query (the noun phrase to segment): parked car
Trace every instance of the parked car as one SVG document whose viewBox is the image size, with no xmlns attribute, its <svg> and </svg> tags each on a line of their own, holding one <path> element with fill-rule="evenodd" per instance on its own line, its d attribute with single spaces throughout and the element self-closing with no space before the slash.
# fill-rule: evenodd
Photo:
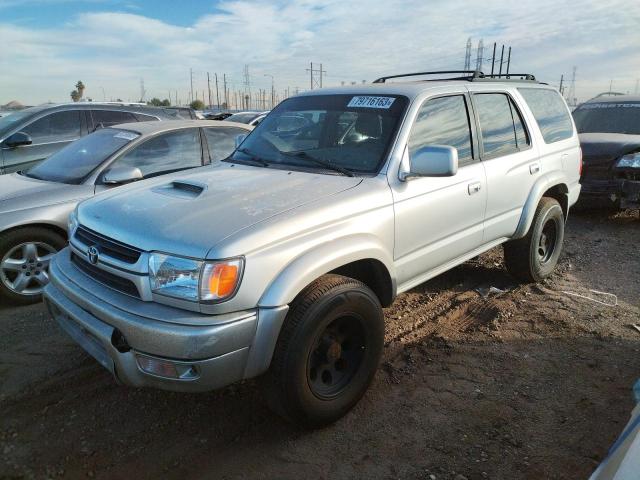
<svg viewBox="0 0 640 480">
<path fill-rule="evenodd" d="M 301 425 L 315 427 L 338 420 L 358 402 L 374 376 L 383 349 L 385 325 L 382 307 L 390 306 L 396 296 L 489 249 L 504 244 L 505 264 L 512 274 L 526 283 L 540 281 L 551 275 L 561 254 L 566 216 L 579 195 L 580 144 L 568 107 L 556 90 L 525 75 L 521 80 L 497 80 L 466 72 L 463 79 L 387 83 L 385 77 L 374 84 L 309 91 L 281 102 L 219 168 L 175 174 L 81 203 L 70 217 L 70 245 L 53 258 L 44 297 L 50 312 L 64 330 L 124 384 L 187 391 L 209 390 L 261 374 L 269 403 L 276 412 Z"/>
<path fill-rule="evenodd" d="M 579 134 L 583 155 L 583 169 L 581 177 L 582 189 L 580 205 L 640 209 L 640 96 L 609 96 L 596 98 L 584 103 L 573 112 L 576 125 Z"/>
<path fill-rule="evenodd" d="M 147 178 L 218 162 L 234 150 L 236 136 L 250 132 L 251 127 L 243 124 L 231 124 L 209 121 L 175 121 L 131 123 L 101 129 L 67 146 L 28 171 L 0 176 L 0 300 L 25 304 L 40 300 L 42 290 L 48 279 L 47 268 L 51 255 L 66 245 L 68 217 L 79 201 L 110 190 L 114 187 Z"/>
<path fill-rule="evenodd" d="M 206 119 L 211 120 L 217 120 L 219 121 L 224 120 L 233 115 L 231 112 L 208 112 L 206 111 L 203 113 Z"/>
<path fill-rule="evenodd" d="M 270 112 L 266 111 L 260 112 L 256 111 L 252 112 L 250 111 L 248 112 L 239 112 L 232 115 L 224 119 L 226 121 L 242 123 L 248 124 L 252 126 L 257 126 L 266 116 Z"/>
<path fill-rule="evenodd" d="M 0 174 L 13 172 L 27 169 L 76 140 L 99 128 L 122 123 L 177 119 L 176 113 L 162 108 L 133 104 L 85 102 L 64 104 L 49 104 L 24 109 L 0 118 Z"/>
<path fill-rule="evenodd" d="M 175 116 L 178 119 L 183 119 L 187 120 L 192 119 L 198 119 L 196 112 L 192 108 L 188 107 L 164 107 L 164 109 L 167 114 Z"/>
</svg>

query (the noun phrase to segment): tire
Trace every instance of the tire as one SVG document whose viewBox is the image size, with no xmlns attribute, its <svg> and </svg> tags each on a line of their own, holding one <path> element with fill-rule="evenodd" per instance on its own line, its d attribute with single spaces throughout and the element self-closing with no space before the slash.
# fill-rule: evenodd
<svg viewBox="0 0 640 480">
<path fill-rule="evenodd" d="M 539 282 L 551 275 L 556 266 L 561 254 L 564 235 L 564 216 L 561 206 L 555 198 L 543 197 L 537 207 L 532 224 L 526 236 L 520 239 L 510 241 L 504 244 L 504 258 L 507 269 L 513 276 L 526 283 Z"/>
<path fill-rule="evenodd" d="M 277 342 L 270 369 L 263 378 L 263 385 L 269 405 L 274 411 L 289 421 L 304 428 L 316 428 L 331 424 L 346 414 L 360 399 L 367 389 L 375 374 L 382 354 L 384 338 L 384 318 L 381 305 L 376 295 L 362 282 L 339 275 L 329 274 L 321 277 L 305 288 L 292 303 Z"/>
<path fill-rule="evenodd" d="M 0 299 L 3 304 L 25 305 L 40 302 L 42 290 L 48 281 L 48 266 L 52 255 L 66 246 L 66 239 L 61 235 L 51 230 L 40 227 L 25 227 L 0 234 Z"/>
</svg>

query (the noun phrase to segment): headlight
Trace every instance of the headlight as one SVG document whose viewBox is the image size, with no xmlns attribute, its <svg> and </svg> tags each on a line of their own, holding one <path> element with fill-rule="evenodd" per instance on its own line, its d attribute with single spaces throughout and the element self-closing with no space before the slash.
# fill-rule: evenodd
<svg viewBox="0 0 640 480">
<path fill-rule="evenodd" d="M 71 213 L 68 218 L 68 234 L 69 238 L 72 237 L 78 225 L 77 212 L 77 206 Z"/>
<path fill-rule="evenodd" d="M 238 287 L 242 272 L 243 260 L 239 258 L 214 262 L 194 260 L 157 253 L 152 253 L 149 258 L 149 275 L 151 288 L 153 292 L 164 295 L 191 301 L 214 302 L 219 302 L 227 299 L 234 295 Z"/>
<path fill-rule="evenodd" d="M 617 162 L 616 167 L 621 168 L 640 168 L 640 152 L 636 152 L 629 154 L 625 155 Z"/>
</svg>

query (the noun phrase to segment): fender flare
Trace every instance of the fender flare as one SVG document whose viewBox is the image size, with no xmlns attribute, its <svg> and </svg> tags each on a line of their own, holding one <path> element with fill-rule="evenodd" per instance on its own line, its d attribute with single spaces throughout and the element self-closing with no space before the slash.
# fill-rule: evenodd
<svg viewBox="0 0 640 480">
<path fill-rule="evenodd" d="M 277 307 L 290 304 L 297 295 L 308 285 L 320 276 L 347 264 L 360 260 L 374 259 L 383 264 L 390 276 L 392 289 L 392 298 L 396 296 L 397 288 L 395 270 L 392 257 L 375 235 L 362 233 L 339 238 L 311 247 L 295 258 L 286 266 L 268 286 L 258 303 L 259 307 Z"/>
<path fill-rule="evenodd" d="M 547 173 L 538 178 L 531 191 L 523 208 L 521 216 L 515 233 L 512 238 L 516 239 L 524 237 L 527 233 L 533 221 L 537 206 L 545 192 L 551 188 L 558 187 L 563 194 L 568 194 L 568 188 L 565 181 L 565 175 L 561 172 L 557 171 Z"/>
</svg>

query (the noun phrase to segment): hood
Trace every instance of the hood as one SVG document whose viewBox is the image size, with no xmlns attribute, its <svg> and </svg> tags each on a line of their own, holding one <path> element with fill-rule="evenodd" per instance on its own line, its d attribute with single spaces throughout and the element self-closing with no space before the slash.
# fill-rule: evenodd
<svg viewBox="0 0 640 480">
<path fill-rule="evenodd" d="M 24 176 L 17 173 L 0 175 L 0 213 L 8 212 L 64 202 L 83 198 L 89 195 L 93 192 L 93 186 L 77 185 L 71 185 L 62 183 L 50 182 L 35 179 Z"/>
<path fill-rule="evenodd" d="M 635 151 L 640 150 L 640 135 L 635 135 L 608 133 L 583 133 L 579 134 L 580 142 L 583 154 L 583 159 L 585 166 L 609 166 L 612 162 L 625 154 Z"/>
<path fill-rule="evenodd" d="M 81 224 L 106 236 L 147 251 L 158 251 L 203 259 L 211 248 L 230 235 L 281 213 L 354 187 L 361 182 L 360 178 L 224 164 L 214 167 L 207 167 L 163 177 L 150 183 L 144 182 L 134 187 L 125 188 L 121 191 L 99 196 L 80 205 L 79 220 Z"/>
</svg>

